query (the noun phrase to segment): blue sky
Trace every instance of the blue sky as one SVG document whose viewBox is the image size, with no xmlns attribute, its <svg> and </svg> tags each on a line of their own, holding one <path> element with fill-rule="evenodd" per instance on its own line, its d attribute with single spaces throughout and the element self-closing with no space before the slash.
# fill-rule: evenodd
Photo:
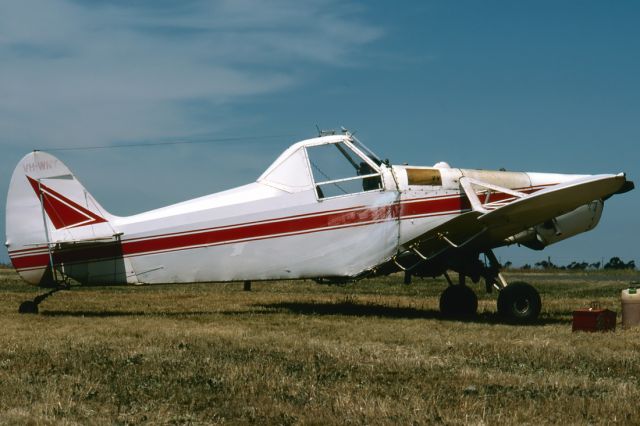
<svg viewBox="0 0 640 426">
<path fill-rule="evenodd" d="M 315 127 L 351 129 L 376 152 L 394 162 L 429 166 L 442 159 L 455 167 L 577 173 L 627 172 L 631 178 L 640 181 L 637 144 L 640 134 L 640 4 L 635 1 L 415 1 L 396 2 L 332 0 L 294 1 L 134 1 L 9 0 L 0 2 L 0 205 L 4 205 L 10 176 L 17 161 L 29 150 L 185 140 L 198 141 L 240 136 L 239 141 L 101 150 L 54 151 L 108 210 L 123 216 L 253 181 L 291 142 L 315 135 Z M 626 260 L 640 260 L 636 246 L 640 204 L 637 191 L 610 199 L 597 229 L 537 253 L 524 248 L 500 249 L 499 258 L 520 264 L 550 257 L 559 264 L 577 260 L 596 261 L 616 255 Z M 3 248 L 0 261 L 9 260 Z"/>
</svg>

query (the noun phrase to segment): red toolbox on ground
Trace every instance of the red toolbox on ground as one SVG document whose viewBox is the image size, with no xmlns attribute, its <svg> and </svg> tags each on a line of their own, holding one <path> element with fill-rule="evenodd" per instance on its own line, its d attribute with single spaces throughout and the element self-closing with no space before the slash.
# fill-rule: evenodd
<svg viewBox="0 0 640 426">
<path fill-rule="evenodd" d="M 593 308 L 587 308 L 585 309 L 580 309 L 573 312 L 573 316 L 572 331 L 587 331 L 591 332 L 602 331 L 614 331 L 616 324 L 616 312 L 607 309 Z"/>
</svg>

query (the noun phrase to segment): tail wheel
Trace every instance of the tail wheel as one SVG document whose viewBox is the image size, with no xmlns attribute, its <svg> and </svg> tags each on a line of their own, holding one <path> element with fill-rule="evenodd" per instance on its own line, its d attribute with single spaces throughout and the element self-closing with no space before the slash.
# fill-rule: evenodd
<svg viewBox="0 0 640 426">
<path fill-rule="evenodd" d="M 501 290 L 498 296 L 497 306 L 499 314 L 506 319 L 518 323 L 526 323 L 535 321 L 538 317 L 541 309 L 541 300 L 538 291 L 533 287 L 527 283 L 523 282 L 514 282 Z"/>
<path fill-rule="evenodd" d="M 38 304 L 33 301 L 26 301 L 22 303 L 21 303 L 19 307 L 19 311 L 18 312 L 22 314 L 37 314 L 38 312 Z"/>
<path fill-rule="evenodd" d="M 441 314 L 447 317 L 468 317 L 476 314 L 478 305 L 478 300 L 476 294 L 470 288 L 465 285 L 451 285 L 443 291 L 440 297 L 440 308 Z"/>
</svg>

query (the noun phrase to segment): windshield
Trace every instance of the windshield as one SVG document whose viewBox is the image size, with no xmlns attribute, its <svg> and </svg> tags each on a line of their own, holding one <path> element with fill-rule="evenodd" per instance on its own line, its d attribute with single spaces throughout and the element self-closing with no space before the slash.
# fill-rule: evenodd
<svg viewBox="0 0 640 426">
<path fill-rule="evenodd" d="M 378 166 L 382 164 L 382 160 L 365 145 L 360 141 L 354 137 L 352 135 L 351 140 L 350 140 L 352 144 L 370 159 Z"/>
<path fill-rule="evenodd" d="M 307 148 L 309 159 L 311 165 L 313 176 L 315 182 L 321 182 L 341 179 L 355 177 L 361 174 L 360 171 L 361 164 L 366 164 L 349 148 L 342 142 L 341 143 L 313 146 Z"/>
<path fill-rule="evenodd" d="M 346 143 L 341 142 L 310 146 L 306 148 L 313 179 L 316 185 L 316 191 L 319 199 L 333 197 L 383 189 L 380 173 Z"/>
</svg>

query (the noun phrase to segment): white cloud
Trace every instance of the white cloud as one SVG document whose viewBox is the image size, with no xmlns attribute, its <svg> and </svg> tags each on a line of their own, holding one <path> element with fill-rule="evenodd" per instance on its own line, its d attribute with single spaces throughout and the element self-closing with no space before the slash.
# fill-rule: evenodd
<svg viewBox="0 0 640 426">
<path fill-rule="evenodd" d="M 24 144 L 29 148 L 34 147 L 104 144 L 119 140 L 148 139 L 221 130 L 220 126 L 189 115 L 182 105 L 188 101 L 205 100 L 213 105 L 228 105 L 241 98 L 273 93 L 300 84 L 305 66 L 342 66 L 350 64 L 348 58 L 362 46 L 380 37 L 380 31 L 359 19 L 359 8 L 330 0 L 302 2 L 287 0 L 268 2 L 250 0 L 163 2 L 89 2 L 17 0 L 0 4 L 0 139 L 3 144 Z"/>
</svg>

